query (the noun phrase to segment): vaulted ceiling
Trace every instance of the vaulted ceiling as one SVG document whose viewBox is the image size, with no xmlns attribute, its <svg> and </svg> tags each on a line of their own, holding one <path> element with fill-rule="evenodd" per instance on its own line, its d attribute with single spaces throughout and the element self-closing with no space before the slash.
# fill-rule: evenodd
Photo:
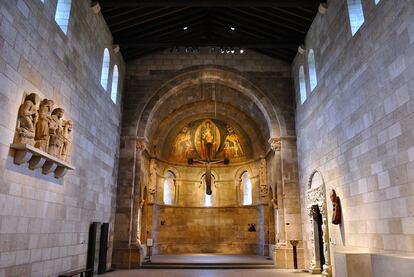
<svg viewBox="0 0 414 277">
<path fill-rule="evenodd" d="M 305 36 L 318 10 L 321 0 L 180 0 L 101 0 L 99 3 L 104 17 L 114 37 L 114 43 L 120 45 L 124 58 L 128 60 L 135 59 L 165 48 L 184 47 L 201 47 L 205 46 L 218 47 L 228 47 L 252 49 L 272 57 L 279 58 L 289 61 L 293 59 L 297 51 L 298 46 L 304 43 Z"/>
</svg>

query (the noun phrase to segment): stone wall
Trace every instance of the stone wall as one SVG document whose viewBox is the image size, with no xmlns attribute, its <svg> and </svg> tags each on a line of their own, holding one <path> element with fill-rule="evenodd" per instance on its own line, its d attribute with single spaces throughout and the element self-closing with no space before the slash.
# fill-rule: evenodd
<svg viewBox="0 0 414 277">
<path fill-rule="evenodd" d="M 0 276 L 56 276 L 60 272 L 81 267 L 86 264 L 86 258 L 89 224 L 93 221 L 113 223 L 114 206 L 121 111 L 120 104 L 112 104 L 109 91 L 104 91 L 100 84 L 101 65 L 104 47 L 112 48 L 112 37 L 101 14 L 93 14 L 90 8 L 90 1 L 80 0 L 73 0 L 67 36 L 62 32 L 54 20 L 56 1 L 24 0 L 0 1 L 0 272 Z M 74 121 L 72 158 L 70 163 L 77 168 L 59 180 L 50 175 L 43 175 L 40 170 L 33 171 L 22 165 L 18 166 L 13 163 L 14 152 L 10 149 L 16 126 L 17 112 L 26 91 L 37 93 L 40 97 L 54 100 L 56 106 L 64 107 L 65 117 Z M 111 83 L 112 69 L 115 62 L 120 69 L 119 91 L 122 91 L 122 79 L 124 75 L 125 67 L 121 54 L 110 51 L 111 61 L 109 84 Z M 112 262 L 109 256 L 108 263 Z M 111 253 L 112 242 L 109 251 Z"/>
<path fill-rule="evenodd" d="M 201 253 L 249 254 L 263 254 L 263 237 L 264 227 L 261 223 L 260 218 L 262 207 L 256 206 L 218 208 L 157 206 L 154 213 L 156 220 L 154 223 L 154 254 Z M 256 232 L 248 232 L 249 227 L 248 224 L 255 224 Z"/>
<path fill-rule="evenodd" d="M 414 230 L 413 226 L 414 204 L 414 150 L 414 6 L 412 1 L 399 1 L 381 0 L 376 6 L 372 0 L 363 0 L 365 22 L 356 34 L 352 37 L 347 11 L 346 0 L 330 0 L 327 15 L 318 14 L 306 38 L 306 50 L 315 50 L 318 83 L 314 91 L 310 93 L 306 55 L 298 54 L 294 61 L 292 71 L 297 89 L 299 65 L 305 65 L 308 100 L 301 106 L 298 88 L 296 122 L 304 238 L 307 246 L 306 259 L 308 265 L 311 258 L 309 217 L 306 212 L 306 193 L 309 176 L 316 168 L 324 178 L 327 192 L 334 188 L 341 200 L 343 216 L 341 225 L 329 225 L 331 257 L 334 252 L 400 253 L 405 255 L 414 253 Z M 328 194 L 328 221 L 332 215 Z"/>
</svg>

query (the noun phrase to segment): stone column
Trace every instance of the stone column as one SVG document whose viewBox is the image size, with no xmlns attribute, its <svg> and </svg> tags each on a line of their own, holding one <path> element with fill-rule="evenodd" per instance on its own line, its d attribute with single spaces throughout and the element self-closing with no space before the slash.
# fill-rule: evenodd
<svg viewBox="0 0 414 277">
<path fill-rule="evenodd" d="M 260 156 L 260 167 L 259 174 L 260 196 L 260 204 L 262 205 L 263 213 L 262 211 L 263 216 L 264 248 L 264 255 L 269 255 L 269 222 L 268 217 L 269 219 L 268 200 L 268 192 L 266 160 L 265 156 Z"/>
<path fill-rule="evenodd" d="M 292 257 L 293 254 L 290 246 L 287 242 L 291 240 L 298 240 L 298 259 L 299 267 L 303 266 L 303 250 L 301 226 L 300 201 L 300 197 L 298 179 L 298 167 L 296 155 L 296 148 L 295 137 L 282 137 L 278 138 L 271 138 L 269 142 L 273 151 L 275 151 L 275 156 L 277 167 L 280 176 L 277 176 L 277 184 L 276 195 L 278 207 L 277 212 L 277 226 L 276 261 L 276 266 L 280 268 L 293 268 Z"/>
<path fill-rule="evenodd" d="M 139 268 L 141 257 L 141 248 L 139 244 L 138 231 L 138 219 L 140 196 L 140 176 L 141 160 L 142 154 L 146 147 L 145 139 L 127 136 L 121 138 L 119 165 L 116 205 L 114 236 L 114 247 L 112 263 L 114 268 Z"/>
</svg>

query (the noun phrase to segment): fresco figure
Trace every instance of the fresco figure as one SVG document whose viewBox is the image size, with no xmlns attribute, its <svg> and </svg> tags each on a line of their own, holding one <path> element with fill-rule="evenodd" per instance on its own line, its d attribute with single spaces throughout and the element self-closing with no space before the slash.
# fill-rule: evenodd
<svg viewBox="0 0 414 277">
<path fill-rule="evenodd" d="M 229 126 L 227 126 L 228 135 L 226 136 L 224 144 L 223 153 L 224 157 L 235 158 L 244 157 L 244 152 L 241 145 L 238 135 L 234 131 L 233 127 Z"/>
<path fill-rule="evenodd" d="M 191 133 L 188 127 L 186 125 L 180 132 L 177 136 L 173 145 L 170 157 L 177 160 L 182 161 L 186 161 L 187 159 L 188 158 L 192 156 L 193 150 L 193 146 L 191 140 Z"/>
</svg>

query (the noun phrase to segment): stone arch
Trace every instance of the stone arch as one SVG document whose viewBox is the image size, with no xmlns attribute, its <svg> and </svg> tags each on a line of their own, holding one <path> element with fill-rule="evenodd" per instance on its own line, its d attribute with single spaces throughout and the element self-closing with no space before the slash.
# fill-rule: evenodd
<svg viewBox="0 0 414 277">
<path fill-rule="evenodd" d="M 314 170 L 310 175 L 307 186 L 308 188 L 306 192 L 307 211 L 309 222 L 311 255 L 310 268 L 310 273 L 318 273 L 322 272 L 322 275 L 330 277 L 332 273 L 331 272 L 329 237 L 328 215 L 327 208 L 326 189 L 323 176 L 319 170 Z M 320 255 L 321 251 L 323 253 L 324 263 L 321 269 L 319 265 L 321 262 L 322 257 Z M 320 229 L 317 217 L 320 213 L 321 216 Z M 323 245 L 323 249 L 319 249 L 321 244 Z M 320 243 L 320 237 L 322 238 L 322 242 Z M 322 232 L 321 236 L 318 232 Z"/>
<path fill-rule="evenodd" d="M 268 97 L 255 85 L 240 73 L 232 69 L 216 66 L 208 65 L 210 66 L 201 66 L 188 68 L 163 84 L 151 97 L 140 114 L 134 119 L 133 126 L 137 127 L 134 135 L 147 138 L 147 129 L 150 124 L 153 117 L 160 105 L 170 97 L 184 88 L 197 83 L 204 83 L 208 82 L 221 84 L 237 90 L 251 99 L 264 115 L 269 131 L 271 137 L 277 137 L 287 134 L 286 129 L 285 122 L 283 118 L 282 113 L 278 107 L 272 103 Z"/>
</svg>

